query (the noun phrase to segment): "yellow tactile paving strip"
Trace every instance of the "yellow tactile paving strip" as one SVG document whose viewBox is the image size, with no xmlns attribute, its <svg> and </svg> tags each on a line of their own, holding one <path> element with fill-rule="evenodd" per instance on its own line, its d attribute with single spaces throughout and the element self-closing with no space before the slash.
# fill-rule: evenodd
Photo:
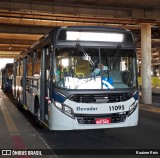
<svg viewBox="0 0 160 158">
<path fill-rule="evenodd" d="M 10 114 L 9 113 L 7 108 L 4 103 L 2 99 L 1 99 L 0 103 L 1 101 L 1 109 L 6 123 L 9 131 L 10 133 L 11 134 L 15 134 L 13 135 L 19 134 L 18 130 L 13 120 L 12 119 Z"/>
<path fill-rule="evenodd" d="M 24 135 L 26 131 L 21 130 L 20 128 L 24 128 L 18 125 L 20 124 L 15 124 L 17 123 L 13 118 L 12 119 L 13 115 L 17 115 L 19 111 L 18 112 L 16 108 L 9 106 L 13 104 L 9 103 L 9 99 L 7 99 L 5 95 L 1 95 L 1 89 L 0 92 L 0 114 L 3 115 L 3 116 L 6 126 L 2 131 L 5 136 L 6 138 L 7 137 L 8 142 L 6 143 L 8 143 L 10 147 L 9 150 L 11 149 L 19 151 L 23 150 L 24 151 L 33 151 L 33 152 L 40 148 L 50 150 L 50 148 L 45 141 L 45 140 L 42 139 L 38 133 L 35 133 L 35 130 L 31 130 L 32 133 L 30 134 L 27 133 L 28 139 L 24 139 L 25 135 Z M 14 155 L 14 157 L 22 157 L 27 158 L 34 157 L 34 153 L 32 156 L 30 154 L 28 155 L 21 155 L 21 153 L 20 151 L 18 155 Z M 50 157 L 54 158 L 53 157 L 57 158 L 57 156 L 53 154 L 54 155 L 47 155 L 48 158 Z M 36 140 L 34 137 L 34 141 L 36 141 L 34 144 L 32 143 L 33 135 L 36 136 Z M 1 141 L 1 146 L 3 142 L 4 144 L 5 142 L 5 140 L 4 139 L 2 143 Z M 40 157 L 46 157 L 46 155 L 42 156 Z M 7 136 L 5 134 L 5 132 L 7 133 Z M 8 157 L 6 156 L 4 156 L 4 158 Z M 6 127 L 8 131 L 6 131 Z M 9 136 L 8 134 L 9 131 Z M 37 157 L 36 155 L 35 157 Z"/>
</svg>

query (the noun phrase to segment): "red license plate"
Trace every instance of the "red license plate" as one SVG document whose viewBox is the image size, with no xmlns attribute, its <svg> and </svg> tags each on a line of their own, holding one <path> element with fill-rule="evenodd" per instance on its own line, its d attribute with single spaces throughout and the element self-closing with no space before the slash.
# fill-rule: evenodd
<svg viewBox="0 0 160 158">
<path fill-rule="evenodd" d="M 97 124 L 107 124 L 111 123 L 111 118 L 97 118 L 95 119 L 96 123 Z"/>
</svg>

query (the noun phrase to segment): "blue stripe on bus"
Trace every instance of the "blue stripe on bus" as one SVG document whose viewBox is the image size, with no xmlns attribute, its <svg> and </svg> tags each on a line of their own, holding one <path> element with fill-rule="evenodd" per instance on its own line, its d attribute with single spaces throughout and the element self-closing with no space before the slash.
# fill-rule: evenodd
<svg viewBox="0 0 160 158">
<path fill-rule="evenodd" d="M 137 100 L 138 100 L 139 96 L 139 92 L 137 90 L 133 95 L 134 99 Z"/>
<path fill-rule="evenodd" d="M 57 102 L 63 103 L 64 102 L 66 98 L 65 97 L 61 95 L 56 92 L 53 92 L 53 96 L 54 100 L 59 101 Z"/>
</svg>

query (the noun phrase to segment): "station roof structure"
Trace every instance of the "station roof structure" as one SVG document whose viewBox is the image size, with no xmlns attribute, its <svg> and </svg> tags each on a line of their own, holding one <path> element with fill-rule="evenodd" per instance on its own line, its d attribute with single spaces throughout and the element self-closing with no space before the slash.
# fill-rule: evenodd
<svg viewBox="0 0 160 158">
<path fill-rule="evenodd" d="M 141 50 L 140 45 L 141 39 L 140 35 L 142 23 L 150 23 L 152 27 L 152 64 L 160 65 L 160 0 L 145 0 L 141 1 L 137 0 L 130 1 L 126 0 L 122 0 L 118 2 L 117 0 L 51 0 L 10 0 L 1 0 L 0 3 L 0 58 L 13 58 L 32 44 L 41 37 L 52 29 L 57 26 L 105 26 L 123 28 L 131 30 L 134 34 L 136 39 L 137 45 L 137 49 L 139 60 L 141 60 Z"/>
</svg>

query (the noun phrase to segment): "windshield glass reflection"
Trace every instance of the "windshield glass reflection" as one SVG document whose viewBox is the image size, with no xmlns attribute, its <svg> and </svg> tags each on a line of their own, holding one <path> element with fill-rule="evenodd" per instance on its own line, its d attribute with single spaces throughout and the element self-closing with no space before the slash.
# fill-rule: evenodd
<svg viewBox="0 0 160 158">
<path fill-rule="evenodd" d="M 76 48 L 58 48 L 55 50 L 55 54 L 54 77 L 54 82 L 57 86 L 69 89 L 111 89 L 126 88 L 130 88 L 136 86 L 135 60 L 135 52 L 132 50 L 121 49 L 121 46 L 117 46 L 117 49 L 97 48 L 84 48 L 78 44 Z"/>
</svg>

